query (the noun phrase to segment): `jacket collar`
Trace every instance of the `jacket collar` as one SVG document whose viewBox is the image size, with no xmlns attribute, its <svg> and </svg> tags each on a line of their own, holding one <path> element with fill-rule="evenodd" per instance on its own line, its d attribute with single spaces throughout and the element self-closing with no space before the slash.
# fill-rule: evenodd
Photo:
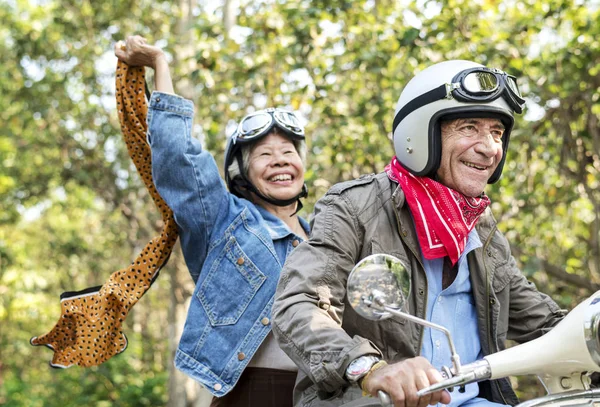
<svg viewBox="0 0 600 407">
<path fill-rule="evenodd" d="M 490 207 L 488 207 L 479 219 L 476 225 L 476 228 L 479 234 L 480 238 L 484 244 L 489 240 L 490 234 L 494 232 L 496 228 L 497 223 L 493 215 Z"/>
<path fill-rule="evenodd" d="M 398 223 L 399 232 L 404 243 L 408 245 L 410 249 L 422 264 L 423 263 L 422 254 L 418 240 L 413 218 L 405 198 L 405 194 L 399 184 L 390 180 L 391 185 L 394 190 L 391 197 Z"/>
<path fill-rule="evenodd" d="M 406 202 L 405 195 L 402 189 L 399 184 L 395 182 L 390 180 L 390 182 L 392 186 L 392 188 L 395 188 L 392 195 L 392 199 L 394 203 L 395 208 L 399 211 L 405 206 Z"/>
</svg>

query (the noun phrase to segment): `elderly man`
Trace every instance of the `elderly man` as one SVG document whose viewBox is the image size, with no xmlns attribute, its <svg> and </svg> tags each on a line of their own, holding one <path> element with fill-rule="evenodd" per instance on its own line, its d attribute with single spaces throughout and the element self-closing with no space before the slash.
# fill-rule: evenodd
<svg viewBox="0 0 600 407">
<path fill-rule="evenodd" d="M 416 391 L 441 380 L 439 367 L 450 364 L 450 350 L 441 333 L 412 323 L 393 320 L 375 322 L 362 319 L 349 305 L 346 298 L 346 284 L 349 272 L 357 262 L 371 254 L 386 253 L 400 258 L 411 273 L 412 285 L 408 306 L 409 313 L 445 326 L 453 335 L 462 363 L 469 363 L 503 349 L 507 338 L 523 342 L 539 337 L 557 323 L 564 315 L 557 305 L 528 282 L 517 267 L 506 239 L 497 229 L 484 190 L 487 184 L 496 182 L 501 174 L 514 121 L 513 114 L 522 112 L 523 100 L 513 77 L 497 69 L 490 69 L 469 61 L 447 61 L 430 67 L 415 76 L 405 87 L 398 102 L 393 127 L 395 156 L 384 172 L 334 186 L 316 206 L 311 238 L 296 249 L 287 260 L 277 290 L 273 313 L 274 332 L 282 348 L 301 369 L 295 390 L 295 406 L 352 406 L 379 405 L 378 400 L 362 394 L 376 395 L 379 389 L 388 392 L 396 406 L 425 406 L 429 404 L 473 405 L 516 404 L 518 400 L 507 379 L 469 384 L 463 392 L 440 391 L 419 399 Z"/>
</svg>

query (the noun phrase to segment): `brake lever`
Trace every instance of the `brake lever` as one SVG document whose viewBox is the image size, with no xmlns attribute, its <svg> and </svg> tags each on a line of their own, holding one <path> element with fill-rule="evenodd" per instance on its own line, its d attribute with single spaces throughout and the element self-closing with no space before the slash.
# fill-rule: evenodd
<svg viewBox="0 0 600 407">
<path fill-rule="evenodd" d="M 463 366 L 463 372 L 447 379 L 422 389 L 417 392 L 417 396 L 421 397 L 438 391 L 448 389 L 457 386 L 464 389 L 464 385 L 491 378 L 491 369 L 489 363 L 484 359 L 483 359 L 467 365 Z"/>
<path fill-rule="evenodd" d="M 457 386 L 461 386 L 476 381 L 472 372 L 455 376 L 449 379 L 447 379 L 422 389 L 417 392 L 417 396 L 420 397 L 442 390 L 445 390 Z"/>
</svg>

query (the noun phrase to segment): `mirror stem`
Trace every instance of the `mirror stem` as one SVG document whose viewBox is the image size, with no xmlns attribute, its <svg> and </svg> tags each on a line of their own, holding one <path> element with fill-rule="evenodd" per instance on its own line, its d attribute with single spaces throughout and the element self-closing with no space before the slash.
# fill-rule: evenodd
<svg viewBox="0 0 600 407">
<path fill-rule="evenodd" d="M 442 326 L 404 312 L 399 311 L 389 307 L 385 303 L 385 297 L 376 291 L 375 289 L 372 296 L 373 302 L 368 300 L 367 298 L 363 298 L 363 302 L 367 305 L 371 306 L 375 302 L 377 308 L 382 308 L 387 312 L 398 317 L 404 318 L 417 324 L 441 331 L 445 334 L 450 348 L 453 367 L 453 374 L 457 375 L 461 373 L 461 367 L 460 358 L 456 350 L 450 333 L 446 328 Z"/>
</svg>

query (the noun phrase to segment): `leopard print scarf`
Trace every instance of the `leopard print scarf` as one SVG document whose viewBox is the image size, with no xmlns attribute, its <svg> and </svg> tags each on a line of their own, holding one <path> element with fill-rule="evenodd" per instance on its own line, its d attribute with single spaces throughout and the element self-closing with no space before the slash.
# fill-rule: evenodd
<svg viewBox="0 0 600 407">
<path fill-rule="evenodd" d="M 58 321 L 52 330 L 45 334 L 31 339 L 31 344 L 35 346 L 45 345 L 54 352 L 50 365 L 57 368 L 65 368 L 75 365 L 86 367 L 95 366 L 124 351 L 127 346 L 127 339 L 122 329 L 122 324 L 131 309 L 150 287 L 160 270 L 167 262 L 178 235 L 173 213 L 160 196 L 153 183 L 151 172 L 151 155 L 150 148 L 146 141 L 147 126 L 146 122 L 147 106 L 144 91 L 145 82 L 144 75 L 145 70 L 141 67 L 131 67 L 119 60 L 116 75 L 116 95 L 118 112 L 122 133 L 130 155 L 148 191 L 161 213 L 164 226 L 159 236 L 152 239 L 129 266 L 113 273 L 103 285 L 75 292 L 65 292 L 60 296 L 61 314 Z"/>
</svg>

